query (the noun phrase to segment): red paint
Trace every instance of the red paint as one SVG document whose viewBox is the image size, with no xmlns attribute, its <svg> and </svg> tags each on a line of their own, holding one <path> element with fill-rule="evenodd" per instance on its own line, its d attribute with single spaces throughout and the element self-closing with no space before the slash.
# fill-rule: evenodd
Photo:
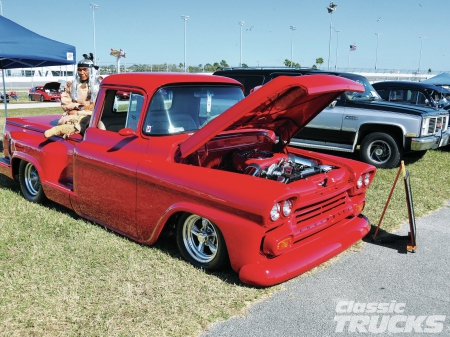
<svg viewBox="0 0 450 337">
<path fill-rule="evenodd" d="M 137 130 L 107 131 L 90 126 L 83 138 L 76 134 L 67 140 L 58 137 L 44 139 L 43 132 L 56 122 L 59 116 L 8 118 L 4 138 L 4 158 L 0 158 L 0 173 L 12 178 L 17 174 L 20 160 L 30 161 L 36 167 L 48 198 L 74 210 L 80 215 L 144 244 L 154 244 L 165 226 L 183 212 L 195 213 L 208 219 L 218 227 L 224 236 L 232 268 L 238 273 L 243 282 L 254 285 L 267 286 L 285 281 L 306 271 L 338 254 L 367 234 L 370 228 L 368 220 L 359 213 L 364 205 L 367 186 L 357 189 L 356 182 L 361 175 L 369 173 L 371 182 L 375 174 L 375 167 L 360 162 L 285 146 L 277 138 L 286 142 L 343 91 L 362 91 L 361 85 L 343 78 L 328 76 L 278 77 L 231 107 L 197 131 L 153 135 L 150 131 L 154 126 L 146 116 L 153 96 L 161 87 L 167 88 L 202 85 L 207 88 L 216 85 L 243 88 L 237 81 L 217 76 L 178 74 L 120 74 L 109 76 L 102 81 L 91 125 L 106 115 L 108 90 L 138 93 L 144 100 L 139 119 L 134 121 Z M 292 213 L 273 221 L 269 217 L 273 204 L 288 199 L 293 203 Z M 264 172 L 254 176 L 243 173 L 255 164 Z M 203 96 L 199 86 L 194 98 L 217 101 L 218 96 Z M 175 96 L 166 111 L 189 106 L 177 103 Z M 277 169 L 284 173 L 280 178 Z"/>
</svg>

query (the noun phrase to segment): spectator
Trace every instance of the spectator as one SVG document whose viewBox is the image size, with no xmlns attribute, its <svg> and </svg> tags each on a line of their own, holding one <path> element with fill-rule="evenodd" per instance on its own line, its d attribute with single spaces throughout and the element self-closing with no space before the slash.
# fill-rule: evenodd
<svg viewBox="0 0 450 337">
<path fill-rule="evenodd" d="M 89 124 L 91 115 L 94 108 L 99 88 L 101 77 L 97 76 L 98 66 L 94 65 L 93 55 L 91 52 L 90 55 L 83 54 L 84 59 L 78 62 L 77 67 L 77 71 L 72 82 L 67 82 L 64 91 L 61 95 L 61 106 L 64 112 L 61 118 L 58 122 L 58 125 L 48 130 L 44 134 L 46 138 L 56 135 L 63 135 L 63 138 L 66 138 L 73 134 L 79 133 L 84 134 L 85 129 Z M 102 124 L 98 126 L 103 127 Z"/>
</svg>

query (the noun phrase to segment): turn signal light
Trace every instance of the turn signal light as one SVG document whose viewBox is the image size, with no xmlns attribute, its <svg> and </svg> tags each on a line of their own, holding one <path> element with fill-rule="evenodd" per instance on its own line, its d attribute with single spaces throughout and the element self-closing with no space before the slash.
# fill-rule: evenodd
<svg viewBox="0 0 450 337">
<path fill-rule="evenodd" d="M 361 202 L 357 204 L 355 209 L 355 213 L 358 214 L 359 214 L 363 211 L 365 204 L 365 202 Z"/>
<path fill-rule="evenodd" d="M 279 250 L 280 251 L 288 248 L 291 247 L 292 243 L 292 237 L 288 237 L 278 242 L 277 246 L 277 250 Z"/>
</svg>

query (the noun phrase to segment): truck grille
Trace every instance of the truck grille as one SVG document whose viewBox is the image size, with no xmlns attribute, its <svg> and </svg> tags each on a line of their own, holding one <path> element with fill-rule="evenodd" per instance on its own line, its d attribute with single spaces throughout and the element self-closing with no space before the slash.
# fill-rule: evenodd
<svg viewBox="0 0 450 337">
<path fill-rule="evenodd" d="M 432 135 L 436 134 L 439 130 L 446 131 L 448 127 L 448 116 L 440 116 L 436 117 L 432 117 L 424 119 L 423 136 Z"/>
<path fill-rule="evenodd" d="M 328 199 L 319 201 L 319 202 L 298 208 L 294 212 L 295 218 L 298 228 L 298 233 L 310 235 L 339 221 L 353 214 L 352 206 L 346 192 L 340 194 Z"/>
</svg>

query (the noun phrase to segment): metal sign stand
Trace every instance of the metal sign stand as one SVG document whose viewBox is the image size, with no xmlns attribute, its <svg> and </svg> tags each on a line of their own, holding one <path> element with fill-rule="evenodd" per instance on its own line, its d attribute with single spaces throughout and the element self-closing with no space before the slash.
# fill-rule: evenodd
<svg viewBox="0 0 450 337">
<path fill-rule="evenodd" d="M 405 170 L 404 162 L 401 160 L 401 165 L 399 169 L 392 187 L 378 224 L 375 232 L 372 238 L 372 241 L 375 241 L 377 235 L 391 198 L 401 172 L 403 172 L 403 176 L 404 180 L 406 197 L 406 202 L 408 210 L 408 215 L 410 228 L 410 232 L 408 234 L 407 251 L 410 251 L 414 253 L 417 249 L 416 236 L 416 226 L 414 213 L 413 200 L 410 182 L 409 175 L 409 171 Z"/>
</svg>

